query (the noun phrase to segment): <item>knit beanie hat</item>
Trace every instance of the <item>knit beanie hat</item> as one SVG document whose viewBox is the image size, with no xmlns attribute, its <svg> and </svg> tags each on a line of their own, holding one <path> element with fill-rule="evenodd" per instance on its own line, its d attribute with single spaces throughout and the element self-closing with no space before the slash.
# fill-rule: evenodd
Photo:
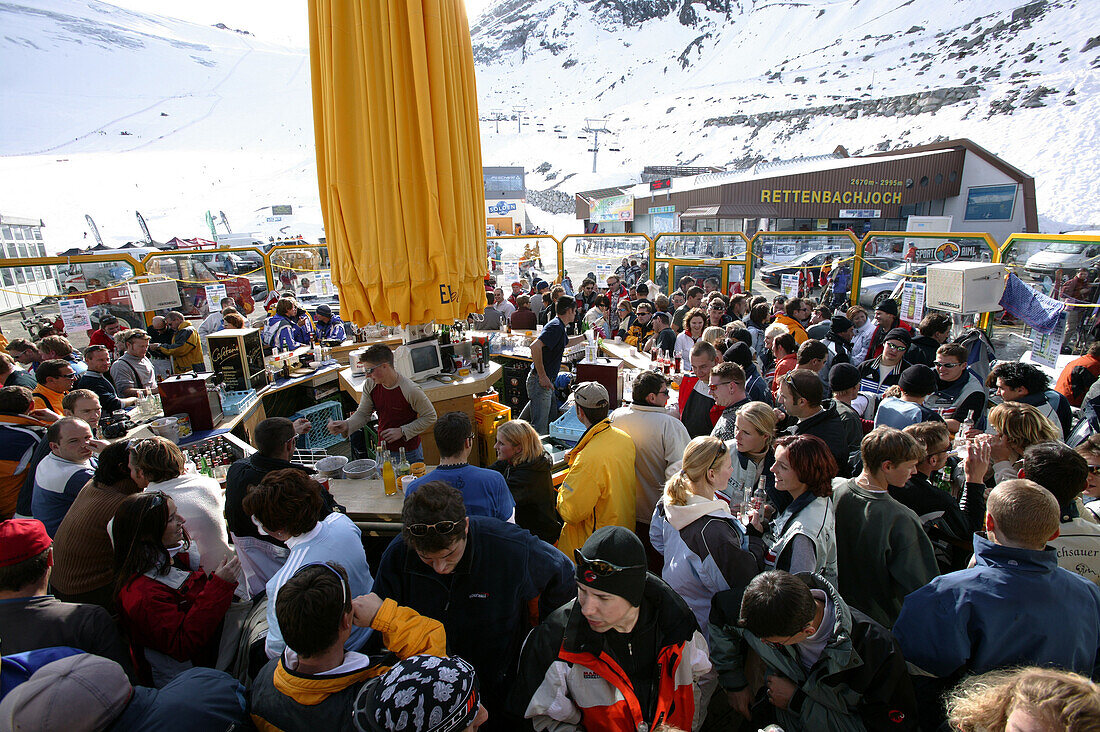
<svg viewBox="0 0 1100 732">
<path fill-rule="evenodd" d="M 727 362 L 731 362 L 738 365 L 747 372 L 749 368 L 753 363 L 753 353 L 750 347 L 744 343 L 739 341 L 726 350 L 723 355 L 723 360 Z"/>
<path fill-rule="evenodd" d="M 353 706 L 352 715 L 355 728 L 361 732 L 458 732 L 470 726 L 478 714 L 480 702 L 475 671 L 472 665 L 462 658 L 419 655 L 399 661 L 375 683 L 367 684 L 360 690 Z"/>
<path fill-rule="evenodd" d="M 831 331 L 835 333 L 842 333 L 852 328 L 853 324 L 852 321 L 843 315 L 834 315 L 831 319 Z"/>
<path fill-rule="evenodd" d="M 876 310 L 885 312 L 896 317 L 899 315 L 898 303 L 894 300 L 890 298 L 886 298 L 876 306 Z"/>
<path fill-rule="evenodd" d="M 829 373 L 829 385 L 831 390 L 835 392 L 849 389 L 859 384 L 861 380 L 861 376 L 858 368 L 849 363 L 840 363 L 833 366 Z"/>
<path fill-rule="evenodd" d="M 904 369 L 899 378 L 899 385 L 904 393 L 917 397 L 929 395 L 936 390 L 937 381 L 935 374 L 930 367 L 922 364 L 917 364 Z"/>
<path fill-rule="evenodd" d="M 585 542 L 581 549 L 573 551 L 576 564 L 576 578 L 579 584 L 601 592 L 605 592 L 622 597 L 635 606 L 640 606 L 643 598 L 647 572 L 647 560 L 644 547 L 640 539 L 631 530 L 618 526 L 606 526 L 595 531 Z"/>
<path fill-rule="evenodd" d="M 908 347 L 911 343 L 912 337 L 910 332 L 903 328 L 898 327 L 893 329 L 888 332 L 883 340 L 883 343 L 893 340 L 902 342 Z"/>
</svg>

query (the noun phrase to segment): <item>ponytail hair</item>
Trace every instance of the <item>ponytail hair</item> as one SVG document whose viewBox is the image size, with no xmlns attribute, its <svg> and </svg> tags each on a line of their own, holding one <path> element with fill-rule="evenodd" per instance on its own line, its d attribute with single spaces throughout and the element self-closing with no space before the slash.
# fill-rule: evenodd
<svg viewBox="0 0 1100 732">
<path fill-rule="evenodd" d="M 706 483 L 707 473 L 723 458 L 728 459 L 729 449 L 722 440 L 711 436 L 694 437 L 685 449 L 681 470 L 666 482 L 664 496 L 669 505 L 681 506 L 686 504 L 690 496 L 695 493 L 695 487 Z"/>
</svg>

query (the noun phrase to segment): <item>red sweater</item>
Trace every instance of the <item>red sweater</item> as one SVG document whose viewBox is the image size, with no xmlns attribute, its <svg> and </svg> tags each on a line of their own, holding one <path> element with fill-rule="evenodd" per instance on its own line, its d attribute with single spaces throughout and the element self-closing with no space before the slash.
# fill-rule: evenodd
<svg viewBox="0 0 1100 732">
<path fill-rule="evenodd" d="M 129 635 L 135 668 L 143 682 L 152 682 L 151 670 L 144 653 L 145 648 L 156 650 L 180 661 L 190 661 L 196 665 L 212 665 L 216 660 L 219 627 L 232 601 L 236 583 L 229 583 L 212 574 L 193 571 L 178 589 L 144 575 L 135 576 L 118 594 L 118 607 L 121 623 Z"/>
</svg>

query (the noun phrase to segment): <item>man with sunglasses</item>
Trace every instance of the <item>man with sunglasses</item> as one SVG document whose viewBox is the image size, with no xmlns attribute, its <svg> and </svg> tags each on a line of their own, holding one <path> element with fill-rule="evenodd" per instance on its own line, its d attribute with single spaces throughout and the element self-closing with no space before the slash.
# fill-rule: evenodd
<svg viewBox="0 0 1100 732">
<path fill-rule="evenodd" d="M 784 312 L 776 315 L 774 322 L 781 324 L 786 326 L 798 345 L 810 338 L 802 322 L 808 322 L 811 316 L 811 308 L 808 301 L 798 298 L 792 298 L 785 303 Z"/>
<path fill-rule="evenodd" d="M 812 573 L 791 574 L 778 570 L 758 574 L 745 588 L 720 592 L 714 599 L 710 630 L 712 660 L 731 707 L 753 723 L 752 728 L 774 721 L 786 730 L 841 730 L 884 729 L 913 730 L 917 728 L 917 702 L 900 647 L 887 629 L 844 601 L 836 588 L 820 575 Z M 747 673 L 746 662 L 749 652 L 761 659 L 767 672 L 762 681 Z"/>
<path fill-rule="evenodd" d="M 898 302 L 894 299 L 886 298 L 877 305 L 874 314 L 875 328 L 871 335 L 865 357 L 868 361 L 883 353 L 885 342 L 894 331 L 900 328 L 912 337 L 912 330 L 910 326 L 900 319 Z M 906 341 L 907 349 L 910 341 Z"/>
<path fill-rule="evenodd" d="M 51 359 L 41 363 L 36 370 L 35 375 L 39 385 L 33 390 L 36 407 L 48 409 L 59 415 L 63 414 L 62 400 L 65 394 L 71 390 L 78 375 L 70 362 L 62 359 Z"/>
<path fill-rule="evenodd" d="M 377 344 L 366 349 L 362 356 L 366 376 L 359 405 L 355 412 L 345 420 L 331 420 L 326 427 L 332 435 L 349 435 L 357 442 L 360 429 L 369 421 L 371 414 L 378 411 L 378 438 L 384 442 L 396 462 L 399 449 L 403 447 L 410 463 L 423 461 L 423 448 L 420 435 L 432 428 L 437 418 L 433 404 L 421 388 L 410 379 L 395 370 L 393 353 L 388 346 Z"/>
<path fill-rule="evenodd" d="M 449 652 L 472 662 L 482 685 L 483 703 L 491 713 L 489 728 L 512 730 L 505 715 L 499 714 L 511 683 L 522 643 L 530 628 L 533 610 L 539 621 L 573 597 L 572 564 L 561 552 L 515 525 L 485 516 L 468 516 L 460 491 L 437 479 L 421 485 L 416 492 L 406 498 L 402 510 L 402 530 L 382 554 L 373 590 L 380 598 L 388 598 L 425 616 L 440 621 L 446 630 Z"/>
<path fill-rule="evenodd" d="M 647 299 L 639 302 L 635 312 L 635 318 L 626 332 L 625 340 L 627 344 L 639 349 L 643 348 L 646 341 L 652 332 L 653 326 L 651 321 L 655 307 Z"/>
<path fill-rule="evenodd" d="M 859 366 L 861 377 L 860 390 L 874 394 L 883 394 L 889 387 L 898 383 L 902 372 L 911 365 L 904 357 L 912 341 L 909 331 L 902 328 L 895 328 L 886 334 L 880 355 L 862 362 Z"/>
<path fill-rule="evenodd" d="M 724 362 L 717 365 L 711 372 L 709 387 L 717 405 L 724 410 L 712 430 L 711 435 L 727 442 L 734 439 L 737 409 L 751 401 L 745 390 L 746 377 L 742 368 L 735 363 Z"/>
<path fill-rule="evenodd" d="M 665 483 L 680 470 L 683 452 L 690 440 L 685 426 L 665 408 L 670 395 L 668 379 L 657 372 L 645 371 L 635 381 L 632 388 L 632 403 L 618 408 L 611 415 L 611 424 L 626 433 L 633 442 L 635 450 L 634 465 L 637 477 L 637 492 L 635 504 L 636 528 L 638 535 L 647 541 L 649 533 L 649 523 L 655 506 L 663 492 Z"/>
<path fill-rule="evenodd" d="M 968 352 L 964 346 L 952 343 L 941 345 L 936 351 L 933 366 L 936 373 L 936 389 L 925 401 L 926 406 L 937 411 L 953 433 L 958 432 L 963 421 L 970 420 L 980 429 L 984 428 L 988 393 L 981 381 L 968 367 Z"/>
<path fill-rule="evenodd" d="M 628 731 L 654 729 L 663 724 L 683 730 L 697 729 L 705 717 L 712 684 L 707 644 L 687 603 L 657 576 L 647 572 L 645 550 L 639 538 L 626 528 L 611 526 L 596 531 L 574 554 L 576 597 L 537 627 L 526 640 L 509 706 L 519 715 L 531 720 L 537 729 L 575 729 Z"/>
</svg>

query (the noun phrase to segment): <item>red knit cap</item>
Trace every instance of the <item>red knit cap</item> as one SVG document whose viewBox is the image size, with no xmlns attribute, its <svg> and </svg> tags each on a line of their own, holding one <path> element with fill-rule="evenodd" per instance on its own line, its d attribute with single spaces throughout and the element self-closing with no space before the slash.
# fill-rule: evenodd
<svg viewBox="0 0 1100 732">
<path fill-rule="evenodd" d="M 0 522 L 0 567 L 11 566 L 33 558 L 50 547 L 52 541 L 46 531 L 42 522 L 34 519 L 12 519 Z"/>
</svg>

